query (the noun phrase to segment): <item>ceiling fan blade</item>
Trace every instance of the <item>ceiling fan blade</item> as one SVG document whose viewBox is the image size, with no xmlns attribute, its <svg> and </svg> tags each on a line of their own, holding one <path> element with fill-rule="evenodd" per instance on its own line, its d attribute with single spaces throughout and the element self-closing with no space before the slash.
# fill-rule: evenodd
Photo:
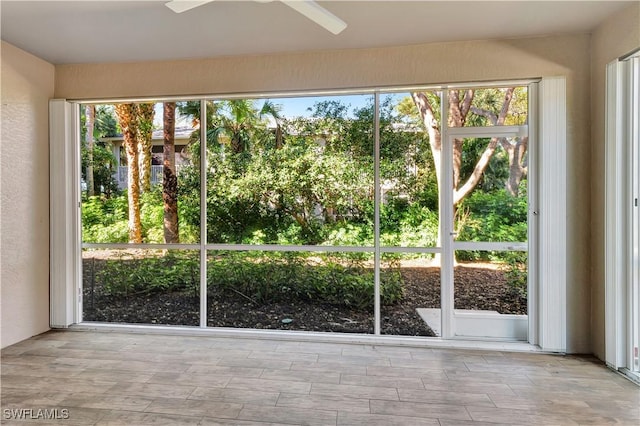
<svg viewBox="0 0 640 426">
<path fill-rule="evenodd" d="M 316 23 L 336 35 L 343 31 L 348 26 L 345 22 L 312 0 L 280 0 L 285 4 Z"/>
<path fill-rule="evenodd" d="M 174 0 L 166 3 L 165 5 L 176 13 L 181 13 L 211 2 L 215 0 L 199 0 L 201 1 L 193 0 L 195 1 L 189 0 Z"/>
</svg>

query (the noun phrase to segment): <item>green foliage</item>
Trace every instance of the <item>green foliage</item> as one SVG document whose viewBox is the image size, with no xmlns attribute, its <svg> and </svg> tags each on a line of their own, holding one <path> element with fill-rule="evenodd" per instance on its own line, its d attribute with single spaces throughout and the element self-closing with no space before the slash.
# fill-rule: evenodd
<svg viewBox="0 0 640 426">
<path fill-rule="evenodd" d="M 115 159 L 110 149 L 102 142 L 96 142 L 93 148 L 93 174 L 95 189 L 96 193 L 102 193 L 109 196 L 118 192 L 118 186 L 114 177 L 115 167 Z M 84 144 L 81 150 L 81 160 L 82 164 L 81 171 L 83 180 L 86 181 L 87 178 L 86 173 L 89 162 L 89 154 Z"/>
<path fill-rule="evenodd" d="M 481 191 L 475 191 L 463 202 L 459 208 L 468 210 L 469 214 L 461 230 L 460 239 L 466 241 L 489 241 L 518 242 L 527 241 L 527 219 L 528 209 L 526 185 L 526 180 L 521 183 L 519 197 L 512 197 L 504 188 L 488 193 Z"/>
<path fill-rule="evenodd" d="M 192 163 L 179 169 L 178 199 L 180 238 L 182 243 L 199 242 L 200 202 L 207 202 L 207 243 L 282 244 L 373 246 L 373 185 L 374 103 L 355 109 L 336 100 L 318 102 L 311 108 L 312 118 L 281 118 L 276 104 L 251 100 L 225 101 L 207 101 L 207 177 L 206 200 L 200 200 L 200 153 L 199 130 L 193 133 L 189 147 Z M 410 97 L 401 101 L 392 95 L 383 97 L 380 107 L 380 175 L 385 191 L 380 211 L 382 246 L 433 246 L 437 244 L 439 194 L 434 162 L 428 138 Z M 369 258 L 369 254 L 337 254 L 317 259 L 296 255 L 222 253 L 209 262 L 209 286 L 211 290 L 243 295 L 257 303 L 300 299 L 365 308 L 372 307 L 373 288 L 372 271 L 361 263 Z M 503 149 L 497 148 L 478 186 L 458 207 L 461 241 L 527 241 L 526 179 L 522 182 L 519 196 L 514 198 L 505 191 L 504 183 L 508 175 L 508 158 Z M 128 241 L 126 194 L 88 198 L 82 205 L 83 241 L 113 243 Z M 160 188 L 141 195 L 141 216 L 144 242 L 163 243 L 163 206 Z M 523 276 L 522 261 L 500 252 L 461 252 L 459 259 L 500 261 L 509 266 L 508 273 L 514 288 L 522 288 Z M 463 179 L 469 175 L 487 144 L 487 139 L 466 139 L 460 175 Z M 392 303 L 402 297 L 402 280 L 397 269 L 383 272 L 383 302 Z M 474 104 L 494 113 L 502 103 L 502 91 L 488 89 L 476 93 Z M 510 123 L 521 124 L 526 118 L 526 92 L 515 94 Z M 198 125 L 200 121 L 200 102 L 182 102 L 177 109 Z M 130 275 L 144 272 L 151 276 L 153 258 L 148 262 L 122 261 L 122 265 L 137 265 Z M 487 125 L 487 117 L 475 116 L 466 124 Z M 142 291 L 124 278 L 122 291 Z M 94 161 L 105 162 L 98 145 L 94 150 Z M 172 284 L 161 278 L 157 289 L 171 288 Z M 434 93 L 427 93 L 435 106 Z"/>
<path fill-rule="evenodd" d="M 127 199 L 126 194 L 120 196 L 108 198 L 101 196 L 88 197 L 82 204 L 82 238 L 83 242 L 99 243 L 119 243 L 128 241 Z"/>
<path fill-rule="evenodd" d="M 126 190 L 120 195 L 110 197 L 100 196 L 88 197 L 82 204 L 82 241 L 89 243 L 126 243 L 128 239 L 128 204 Z M 141 217 L 143 237 L 143 241 L 147 243 L 164 243 L 163 221 L 164 217 L 161 188 L 155 187 L 150 191 L 141 195 Z M 184 217 L 180 216 L 180 232 L 181 242 L 186 243 L 197 242 L 199 237 L 199 228 L 196 223 L 189 223 L 185 221 Z M 185 208 L 179 203 L 179 210 L 184 212 Z"/>
<path fill-rule="evenodd" d="M 507 283 L 513 291 L 523 297 L 527 297 L 528 283 L 528 276 L 527 272 L 528 268 L 527 260 L 528 258 L 526 252 L 508 252 L 505 256 L 505 264 L 502 266 L 506 273 Z"/>
<path fill-rule="evenodd" d="M 220 292 L 231 295 L 240 295 L 255 304 L 294 302 L 298 300 L 347 306 L 363 310 L 371 310 L 373 306 L 374 287 L 373 282 L 373 270 L 357 262 L 326 255 L 302 255 L 298 253 L 254 253 L 220 252 L 208 262 L 208 288 L 210 292 Z M 381 303 L 392 304 L 402 299 L 402 278 L 398 271 L 387 271 L 381 275 Z"/>
<path fill-rule="evenodd" d="M 104 194 L 108 197 L 118 192 L 118 188 L 117 183 L 114 178 L 115 166 L 115 159 L 108 143 L 98 140 L 101 138 L 115 136 L 118 132 L 117 122 L 114 115 L 112 106 L 106 105 L 97 105 L 95 108 L 95 117 L 93 137 L 94 141 L 93 150 L 93 175 L 95 192 Z M 85 108 L 81 108 L 81 167 L 82 179 L 86 182 L 87 177 L 86 174 L 89 163 L 89 155 L 86 138 L 86 113 Z"/>
<path fill-rule="evenodd" d="M 126 296 L 174 291 L 188 291 L 197 297 L 199 290 L 199 254 L 184 252 L 169 252 L 155 256 L 138 256 L 127 253 L 116 259 L 106 260 L 96 275 L 97 281 L 103 284 L 106 294 L 114 296 Z"/>
<path fill-rule="evenodd" d="M 409 204 L 407 200 L 399 199 L 393 199 L 381 207 L 381 244 L 388 246 L 405 246 L 414 247 L 419 246 L 428 247 L 437 245 L 438 225 L 438 213 L 416 203 Z"/>
</svg>

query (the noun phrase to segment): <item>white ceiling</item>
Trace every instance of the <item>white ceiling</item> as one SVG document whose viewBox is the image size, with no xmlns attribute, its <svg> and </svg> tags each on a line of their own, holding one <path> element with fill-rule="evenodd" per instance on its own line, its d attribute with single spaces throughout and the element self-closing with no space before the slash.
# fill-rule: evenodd
<svg viewBox="0 0 640 426">
<path fill-rule="evenodd" d="M 628 1 L 387 1 L 319 1 L 321 5 L 348 23 L 347 29 L 337 36 L 330 33 L 278 1 L 270 3 L 237 0 L 229 1 L 218 0 L 182 14 L 176 14 L 163 5 L 166 1 L 13 1 L 1 0 L 0 4 L 1 38 L 54 64 L 139 61 L 192 58 L 349 48 L 358 48 L 479 39 L 507 38 L 582 32 L 590 32 L 599 22 L 628 5 Z"/>
</svg>

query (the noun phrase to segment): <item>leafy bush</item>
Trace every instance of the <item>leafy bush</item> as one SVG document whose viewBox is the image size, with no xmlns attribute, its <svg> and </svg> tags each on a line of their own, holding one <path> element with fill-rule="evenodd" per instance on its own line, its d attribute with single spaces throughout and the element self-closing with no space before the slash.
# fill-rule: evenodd
<svg viewBox="0 0 640 426">
<path fill-rule="evenodd" d="M 124 242 L 128 241 L 127 204 L 126 192 L 125 195 L 108 198 L 98 196 L 88 197 L 82 204 L 82 238 L 84 242 L 101 243 L 115 242 L 116 243 Z"/>
<path fill-rule="evenodd" d="M 460 230 L 459 239 L 465 241 L 489 241 L 512 242 L 525 242 L 528 238 L 528 227 L 527 218 L 528 210 L 526 190 L 526 180 L 521 185 L 521 189 L 518 197 L 511 196 L 506 190 L 502 189 L 487 193 L 480 191 L 475 191 L 458 207 L 458 211 L 464 211 L 462 222 L 457 222 Z M 458 252 L 458 260 L 480 260 L 507 261 L 508 252 L 490 251 L 486 252 L 472 251 Z"/>
<path fill-rule="evenodd" d="M 374 239 L 373 234 L 373 224 L 347 223 L 340 223 L 327 226 L 326 232 L 327 236 L 321 245 L 351 246 L 373 246 Z"/>
<path fill-rule="evenodd" d="M 221 292 L 231 297 L 241 297 L 256 304 L 303 301 L 353 307 L 362 310 L 372 310 L 374 301 L 374 283 L 373 271 L 356 261 L 330 255 L 302 256 L 298 253 L 253 253 L 221 252 L 216 257 L 209 260 L 207 284 L 209 292 Z M 106 260 L 95 276 L 102 285 L 106 294 L 112 296 L 127 296 L 179 291 L 188 291 L 197 297 L 199 290 L 199 258 L 197 254 L 181 252 L 171 252 L 154 256 L 139 256 L 129 253 L 124 254 L 117 259 Z M 386 270 L 381 273 L 381 304 L 392 304 L 401 301 L 403 281 L 398 270 Z"/>
<path fill-rule="evenodd" d="M 382 245 L 393 246 L 405 246 L 412 247 L 421 246 L 428 247 L 437 245 L 438 228 L 439 224 L 437 211 L 433 211 L 426 207 L 418 204 L 409 204 L 404 200 L 395 199 L 391 202 L 382 206 L 381 211 L 381 239 Z"/>
<path fill-rule="evenodd" d="M 295 253 L 246 253 L 228 252 L 219 254 L 208 262 L 208 287 L 210 291 L 243 297 L 255 304 L 289 302 L 300 300 L 348 306 L 364 310 L 373 309 L 374 291 L 373 271 L 355 262 L 348 262 L 325 255 L 305 256 Z M 381 303 L 390 304 L 398 302 L 402 297 L 402 278 L 398 271 L 387 271 L 381 275 Z"/>
<path fill-rule="evenodd" d="M 122 195 L 114 196 L 109 198 L 97 196 L 87 198 L 82 204 L 82 241 L 90 243 L 126 243 L 129 237 L 128 232 L 128 205 L 127 194 L 125 190 Z M 147 243 L 164 243 L 164 231 L 163 227 L 164 215 L 161 188 L 157 186 L 150 191 L 142 194 L 140 214 L 141 218 L 143 241 Z M 180 234 L 181 242 L 186 243 L 197 242 L 199 237 L 199 226 L 189 223 L 180 216 Z M 179 210 L 182 205 L 179 201 Z"/>
<path fill-rule="evenodd" d="M 169 252 L 155 256 L 139 256 L 129 253 L 123 254 L 117 259 L 105 260 L 102 268 L 96 274 L 97 281 L 103 284 L 105 293 L 114 296 L 125 296 L 187 290 L 197 296 L 199 289 L 199 255 L 191 253 L 179 252 Z"/>
<path fill-rule="evenodd" d="M 526 190 L 526 185 L 522 185 L 523 189 L 518 197 L 511 196 L 506 190 L 502 189 L 487 193 L 480 191 L 474 191 L 471 196 L 464 200 L 460 208 L 468 210 L 469 216 L 459 236 L 466 241 L 527 241 L 527 216 L 528 208 Z"/>
<path fill-rule="evenodd" d="M 528 277 L 527 272 L 528 268 L 527 261 L 527 252 L 508 252 L 505 256 L 505 263 L 502 268 L 506 271 L 507 283 L 513 291 L 521 296 L 526 297 L 528 289 Z"/>
</svg>

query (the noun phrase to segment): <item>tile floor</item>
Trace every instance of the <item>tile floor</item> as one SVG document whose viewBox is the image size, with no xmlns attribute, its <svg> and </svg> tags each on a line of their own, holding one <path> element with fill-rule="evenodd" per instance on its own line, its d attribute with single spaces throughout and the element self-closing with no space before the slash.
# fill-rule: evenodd
<svg viewBox="0 0 640 426">
<path fill-rule="evenodd" d="M 342 425 L 542 425 L 609 424 L 640 425 L 640 388 L 609 370 L 594 358 L 540 354 L 347 344 L 109 332 L 52 331 L 2 350 L 1 412 L 3 424 L 25 424 L 8 418 L 20 414 L 39 424 L 90 425 L 190 425 L 263 425 L 267 424 Z M 42 420 L 46 415 L 64 417 L 68 419 Z"/>
</svg>

